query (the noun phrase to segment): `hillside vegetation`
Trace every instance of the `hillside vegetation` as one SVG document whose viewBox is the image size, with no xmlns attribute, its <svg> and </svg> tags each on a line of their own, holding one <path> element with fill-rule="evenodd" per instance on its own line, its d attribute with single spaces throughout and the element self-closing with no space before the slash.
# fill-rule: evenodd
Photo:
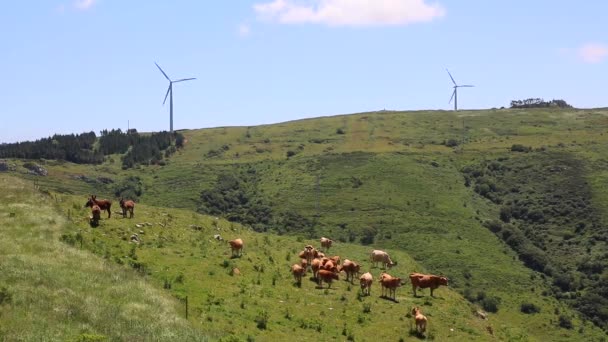
<svg viewBox="0 0 608 342">
<path fill-rule="evenodd" d="M 135 170 L 122 170 L 118 157 L 109 156 L 102 165 L 91 166 L 52 161 L 41 162 L 48 171 L 47 178 L 26 174 L 17 160 L 16 172 L 53 191 L 78 195 L 83 202 L 89 193 L 114 197 L 127 191 L 135 192 L 142 203 L 163 207 L 186 208 L 247 224 L 253 231 L 294 235 L 306 239 L 328 236 L 344 244 L 349 243 L 407 253 L 414 261 L 400 272 L 408 273 L 419 267 L 433 273 L 447 274 L 451 286 L 474 305 L 495 311 L 491 316 L 504 323 L 501 339 L 565 340 L 579 338 L 589 341 L 606 335 L 592 326 L 606 327 L 606 246 L 605 231 L 608 202 L 608 170 L 607 165 L 608 110 L 532 109 L 528 110 L 378 112 L 320 118 L 253 127 L 232 127 L 182 131 L 184 146 L 163 166 L 134 165 Z M 573 313 L 566 304 L 582 315 Z"/>
<path fill-rule="evenodd" d="M 178 312 L 178 302 L 152 286 L 133 272 L 85 251 L 79 250 L 60 241 L 61 236 L 72 227 L 53 205 L 54 199 L 39 193 L 31 183 L 0 174 L 0 203 L 0 269 L 0 341 L 56 341 L 157 340 L 202 341 L 208 339 L 200 331 L 196 331 Z"/>
</svg>

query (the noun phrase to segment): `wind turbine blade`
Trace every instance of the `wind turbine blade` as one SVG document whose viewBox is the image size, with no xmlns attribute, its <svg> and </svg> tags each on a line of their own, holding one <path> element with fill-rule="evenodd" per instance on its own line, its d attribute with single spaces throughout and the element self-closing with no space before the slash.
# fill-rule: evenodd
<svg viewBox="0 0 608 342">
<path fill-rule="evenodd" d="M 452 94 L 451 99 L 450 97 L 449 103 L 451 103 L 456 93 L 456 88 Z"/>
<path fill-rule="evenodd" d="M 174 81 L 172 82 L 175 83 L 184 81 L 195 80 L 197 79 L 195 78 L 185 78 L 187 79 L 182 79 Z"/>
<path fill-rule="evenodd" d="M 166 95 L 164 99 L 163 104 L 164 105 L 169 94 L 172 90 L 172 84 L 170 84 L 167 91 Z"/>
<path fill-rule="evenodd" d="M 448 73 L 451 79 L 455 86 L 456 85 L 457 85 L 454 79 L 448 69 L 445 70 L 448 72 Z"/>
<path fill-rule="evenodd" d="M 474 85 L 460 85 L 462 86 L 458 86 L 461 87 L 474 87 Z"/>
<path fill-rule="evenodd" d="M 155 64 L 161 72 L 166 78 L 167 80 L 171 81 L 169 77 L 167 75 L 157 63 L 155 61 Z"/>
</svg>

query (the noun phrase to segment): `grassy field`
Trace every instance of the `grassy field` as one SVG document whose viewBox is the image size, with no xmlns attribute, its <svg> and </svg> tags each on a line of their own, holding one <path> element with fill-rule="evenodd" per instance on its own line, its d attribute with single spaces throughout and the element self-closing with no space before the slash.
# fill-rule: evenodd
<svg viewBox="0 0 608 342">
<path fill-rule="evenodd" d="M 31 183 L 4 175 L 0 175 L 0 185 L 3 190 L 0 194 L 0 228 L 2 232 L 0 240 L 0 341 L 17 341 L 152 340 L 172 340 L 176 341 L 195 340 L 207 340 L 205 334 L 196 330 L 180 314 L 178 301 L 152 286 L 143 278 L 133 272 L 85 251 L 70 246 L 60 241 L 62 234 L 74 228 L 56 209 L 52 198 L 39 193 Z"/>
<path fill-rule="evenodd" d="M 122 171 L 119 156 L 112 157 L 99 167 L 47 161 L 48 177 L 31 176 L 19 168 L 16 173 L 61 196 L 63 210 L 85 215 L 80 208 L 89 193 L 112 197 L 117 183 L 130 176 L 140 177 L 144 189 L 138 205 L 147 216 L 136 222 L 151 221 L 154 240 L 160 240 L 162 247 L 149 246 L 147 240 L 133 251 L 139 260 L 154 270 L 150 277 L 161 287 L 179 275 L 175 267 L 181 262 L 203 268 L 199 275 L 183 266 L 184 283 L 170 283 L 173 294 L 189 296 L 192 308 L 199 307 L 200 314 L 189 317 L 207 331 L 237 319 L 235 313 L 245 310 L 242 327 L 215 330 L 212 336 L 225 338 L 243 331 L 257 339 L 271 338 L 292 328 L 310 339 L 328 333 L 340 340 L 344 324 L 324 324 L 320 333 L 301 320 L 292 321 L 286 317 L 299 312 L 299 307 L 288 315 L 272 304 L 297 290 L 283 285 L 291 283 L 286 270 L 303 243 L 325 235 L 340 242 L 335 252 L 362 261 L 371 248 L 389 249 L 400 261 L 397 272 L 404 275 L 416 270 L 447 274 L 456 292 L 442 291 L 455 301 L 444 307 L 432 301 L 422 308 L 435 315 L 458 310 L 435 321 L 434 338 L 447 338 L 443 324 L 462 314 L 457 329 L 461 340 L 491 338 L 484 327 L 491 324 L 496 338 L 503 340 L 599 340 L 607 335 L 555 298 L 552 279 L 525 267 L 514 250 L 484 226 L 489 221 L 498 220 L 500 207 L 465 185 L 463 166 L 483 164 L 503 157 L 519 168 L 521 155 L 510 150 L 516 143 L 530 149 L 527 160 L 554 155 L 568 155 L 582 164 L 575 181 L 589 185 L 589 204 L 600 223 L 607 224 L 608 185 L 608 110 L 541 110 L 523 110 L 380 112 L 343 115 L 252 127 L 224 127 L 182 132 L 187 140 L 184 148 L 170 158 L 166 166 L 144 166 Z M 237 225 L 232 226 L 258 245 L 241 259 L 229 260 L 226 247 L 209 240 L 214 228 L 210 219 L 172 208 L 197 209 L 201 191 L 214 188 L 219 173 L 239 175 L 253 173 L 257 198 L 271 204 L 275 226 L 286 211 L 317 222 L 309 229 L 278 229 L 289 236 L 257 235 Z M 85 246 L 110 260 L 133 265 L 123 238 L 134 230 L 132 222 L 123 228 L 112 219 L 96 230 L 88 230 Z M 303 295 L 316 305 L 322 300 L 337 300 L 332 312 L 344 301 L 356 308 L 341 319 L 357 340 L 372 336 L 365 328 L 358 329 L 358 320 L 376 316 L 362 314 L 362 302 L 358 301 L 353 287 L 341 298 L 342 292 L 306 291 Z M 491 322 L 476 322 L 463 295 L 482 306 L 484 297 L 498 301 L 498 312 L 491 314 Z M 262 331 L 252 322 L 262 310 L 281 323 Z M 182 230 L 158 230 L 156 223 L 167 219 L 170 214 Z M 537 305 L 542 312 L 530 315 L 521 313 L 521 303 Z M 596 256 L 606 250 L 606 241 L 599 238 L 591 251 Z M 371 308 L 380 305 L 387 314 L 395 304 L 375 298 Z M 216 276 L 227 288 L 205 288 L 206 281 Z M 264 272 L 250 273 L 254 264 L 273 259 Z M 240 278 L 226 275 L 233 264 L 246 271 Z M 582 280 L 579 287 L 567 295 L 573 298 L 589 291 Z M 80 174 L 92 179 L 109 176 L 115 184 L 81 180 Z M 389 338 L 408 337 L 406 328 L 392 331 Z M 402 288 L 400 303 L 412 304 L 408 291 Z M 251 304 L 252 296 L 270 298 L 266 304 Z M 571 330 L 558 325 L 564 317 L 573 320 Z M 370 232 L 373 243 L 360 247 L 361 239 Z M 190 231 L 189 224 L 203 225 L 204 231 Z M 318 321 L 325 322 L 331 315 L 328 308 Z M 220 219 L 222 229 L 230 231 L 230 224 Z M 208 265 L 204 256 L 220 257 Z M 256 288 L 259 274 L 261 283 L 276 284 Z M 407 317 L 395 324 L 409 325 Z M 227 293 L 242 300 L 227 300 Z M 266 245 L 281 246 L 280 252 Z M 221 312 L 207 316 L 204 311 Z M 572 243 L 565 240 L 558 248 Z"/>
</svg>

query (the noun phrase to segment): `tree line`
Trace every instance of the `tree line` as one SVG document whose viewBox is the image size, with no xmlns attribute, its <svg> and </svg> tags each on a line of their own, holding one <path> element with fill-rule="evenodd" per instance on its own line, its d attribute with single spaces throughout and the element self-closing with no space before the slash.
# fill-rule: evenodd
<svg viewBox="0 0 608 342">
<path fill-rule="evenodd" d="M 177 132 L 171 133 L 165 131 L 151 134 L 139 134 L 134 128 L 124 133 L 119 129 L 102 130 L 99 137 L 92 131 L 87 133 L 63 135 L 56 134 L 51 137 L 30 141 L 0 144 L 0 158 L 39 159 L 46 159 L 63 160 L 79 164 L 101 164 L 106 156 L 114 154 L 122 154 L 122 168 L 131 168 L 138 164 L 158 164 L 163 162 L 163 158 L 167 158 L 179 148 L 183 147 L 184 139 L 182 134 Z"/>
<path fill-rule="evenodd" d="M 569 104 L 564 100 L 560 99 L 554 99 L 550 101 L 546 101 L 541 98 L 530 98 L 522 100 L 511 100 L 511 108 L 546 108 L 550 107 L 567 108 L 573 108 L 573 106 Z"/>
</svg>

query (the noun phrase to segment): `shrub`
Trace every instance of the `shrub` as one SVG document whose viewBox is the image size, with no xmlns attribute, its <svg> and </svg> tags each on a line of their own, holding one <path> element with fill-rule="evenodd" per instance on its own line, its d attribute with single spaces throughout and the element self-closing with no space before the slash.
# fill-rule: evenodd
<svg viewBox="0 0 608 342">
<path fill-rule="evenodd" d="M 500 302 L 500 298 L 496 297 L 487 297 L 482 300 L 481 303 L 482 306 L 485 311 L 495 313 L 498 311 Z"/>
<path fill-rule="evenodd" d="M 255 319 L 257 329 L 264 330 L 267 328 L 268 318 L 268 313 L 264 310 L 262 311 L 261 311 Z"/>
<path fill-rule="evenodd" d="M 287 158 L 289 158 L 295 155 L 297 153 L 291 150 L 288 150 L 286 154 Z"/>
<path fill-rule="evenodd" d="M 514 152 L 527 152 L 531 151 L 531 147 L 527 147 L 521 144 L 513 144 L 511 147 L 511 151 Z"/>
<path fill-rule="evenodd" d="M 562 314 L 562 315 L 559 316 L 559 320 L 558 320 L 560 328 L 561 327 L 567 329 L 572 329 L 573 327 L 573 325 L 570 318 L 569 317 Z"/>
<path fill-rule="evenodd" d="M 345 133 L 344 129 L 340 128 L 339 127 L 336 131 L 336 134 L 345 134 Z"/>
<path fill-rule="evenodd" d="M 539 307 L 532 303 L 521 303 L 520 310 L 522 313 L 529 314 L 539 313 L 541 311 Z"/>
<path fill-rule="evenodd" d="M 444 145 L 448 147 L 455 147 L 459 145 L 459 141 L 456 139 L 451 138 L 453 139 L 449 139 L 445 141 L 444 140 Z"/>
</svg>

